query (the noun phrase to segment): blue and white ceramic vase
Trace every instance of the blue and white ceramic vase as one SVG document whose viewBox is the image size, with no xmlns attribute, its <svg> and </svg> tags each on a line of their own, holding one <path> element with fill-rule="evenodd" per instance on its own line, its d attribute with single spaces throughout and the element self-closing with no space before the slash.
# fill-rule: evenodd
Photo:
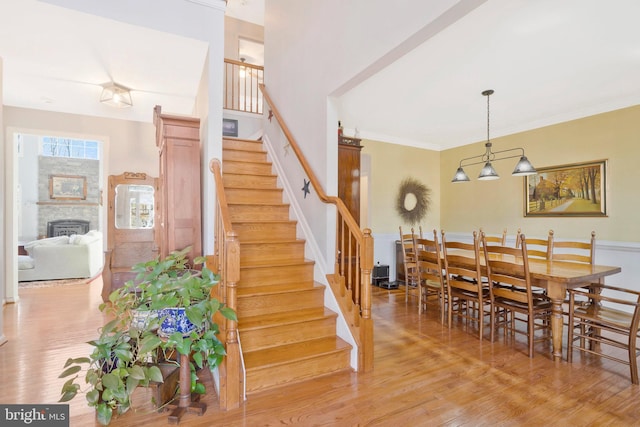
<svg viewBox="0 0 640 427">
<path fill-rule="evenodd" d="M 162 320 L 158 333 L 159 336 L 166 338 L 176 332 L 180 332 L 184 336 L 188 336 L 192 331 L 196 330 L 196 326 L 188 319 L 185 308 L 181 307 L 182 308 L 167 308 L 160 310 L 159 316 Z"/>
<path fill-rule="evenodd" d="M 158 317 L 158 310 L 144 310 L 136 309 L 132 311 L 131 329 L 132 328 L 140 330 L 144 330 L 148 329 L 150 322 L 154 319 Z"/>
</svg>

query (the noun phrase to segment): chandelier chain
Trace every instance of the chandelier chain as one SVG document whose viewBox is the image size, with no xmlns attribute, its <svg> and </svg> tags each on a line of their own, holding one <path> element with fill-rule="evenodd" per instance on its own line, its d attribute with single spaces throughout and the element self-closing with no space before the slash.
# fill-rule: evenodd
<svg viewBox="0 0 640 427">
<path fill-rule="evenodd" d="M 489 133 L 490 125 L 490 104 L 489 102 L 490 94 L 487 94 L 487 142 L 490 142 L 490 137 Z"/>
</svg>

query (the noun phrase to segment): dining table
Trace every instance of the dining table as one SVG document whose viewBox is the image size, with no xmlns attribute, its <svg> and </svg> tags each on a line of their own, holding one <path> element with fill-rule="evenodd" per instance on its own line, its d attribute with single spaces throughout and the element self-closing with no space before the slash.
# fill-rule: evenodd
<svg viewBox="0 0 640 427">
<path fill-rule="evenodd" d="M 621 272 L 621 267 L 590 264 L 564 261 L 556 261 L 539 258 L 528 258 L 529 268 L 532 285 L 546 289 L 549 298 L 552 304 L 552 312 L 551 321 L 553 348 L 553 357 L 555 361 L 562 360 L 563 314 L 562 305 L 567 295 L 567 290 L 587 286 L 591 283 L 599 283 L 604 277 L 616 274 Z"/>
<path fill-rule="evenodd" d="M 567 290 L 584 287 L 592 283 L 600 283 L 604 277 L 616 274 L 621 272 L 621 267 L 591 264 L 566 261 L 555 261 L 543 258 L 529 257 L 528 260 L 530 277 L 533 286 L 546 289 L 546 293 L 552 304 L 552 311 L 551 320 L 553 356 L 554 361 L 562 361 L 563 313 L 562 306 L 567 296 Z M 480 262 L 482 266 L 483 274 L 486 278 L 486 270 L 484 256 L 481 248 L 480 253 Z M 473 255 L 466 251 L 460 250 L 447 251 L 466 256 Z M 519 262 L 510 257 L 509 262 Z"/>
</svg>

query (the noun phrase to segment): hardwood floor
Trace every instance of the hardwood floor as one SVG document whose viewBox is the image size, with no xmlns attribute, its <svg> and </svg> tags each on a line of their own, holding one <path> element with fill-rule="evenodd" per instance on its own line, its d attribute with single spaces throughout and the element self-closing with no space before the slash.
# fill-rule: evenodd
<svg viewBox="0 0 640 427">
<path fill-rule="evenodd" d="M 627 366 L 598 358 L 575 355 L 573 364 L 553 362 L 546 344 L 537 345 L 534 359 L 527 358 L 525 339 L 505 343 L 502 338 L 492 344 L 486 339 L 480 343 L 475 332 L 458 325 L 449 330 L 438 322 L 437 306 L 429 306 L 426 313 L 419 315 L 415 298 L 404 302 L 404 289 L 389 291 L 374 287 L 375 353 L 374 371 L 367 374 L 335 374 L 273 391 L 255 394 L 238 409 L 225 412 L 218 409 L 210 377 L 205 380 L 209 391 L 203 400 L 209 406 L 203 417 L 187 413 L 179 424 L 183 426 L 264 426 L 287 425 L 316 426 L 400 426 L 471 425 L 475 426 L 558 425 L 586 426 L 591 425 L 640 425 L 640 387 L 631 385 Z M 57 403 L 63 380 L 58 378 L 66 358 L 84 355 L 89 347 L 85 342 L 93 338 L 104 320 L 97 308 L 100 303 L 101 280 L 97 280 L 88 285 L 25 289 L 20 291 L 20 302 L 4 306 L 4 329 L 9 341 L 0 348 L 0 403 Z M 111 426 L 167 425 L 167 413 L 158 414 L 150 409 L 145 390 L 139 388 L 137 409 L 114 420 Z M 97 426 L 92 409 L 87 407 L 83 396 L 79 396 L 70 403 L 71 426 Z"/>
</svg>

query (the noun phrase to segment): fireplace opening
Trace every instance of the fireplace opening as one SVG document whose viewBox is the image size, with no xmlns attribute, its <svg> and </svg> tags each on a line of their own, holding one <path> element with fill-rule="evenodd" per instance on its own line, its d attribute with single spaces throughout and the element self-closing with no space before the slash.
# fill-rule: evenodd
<svg viewBox="0 0 640 427">
<path fill-rule="evenodd" d="M 75 234 L 86 234 L 89 230 L 90 225 L 90 221 L 84 220 L 68 219 L 63 220 L 59 220 L 49 221 L 47 224 L 47 237 L 68 236 Z"/>
</svg>

